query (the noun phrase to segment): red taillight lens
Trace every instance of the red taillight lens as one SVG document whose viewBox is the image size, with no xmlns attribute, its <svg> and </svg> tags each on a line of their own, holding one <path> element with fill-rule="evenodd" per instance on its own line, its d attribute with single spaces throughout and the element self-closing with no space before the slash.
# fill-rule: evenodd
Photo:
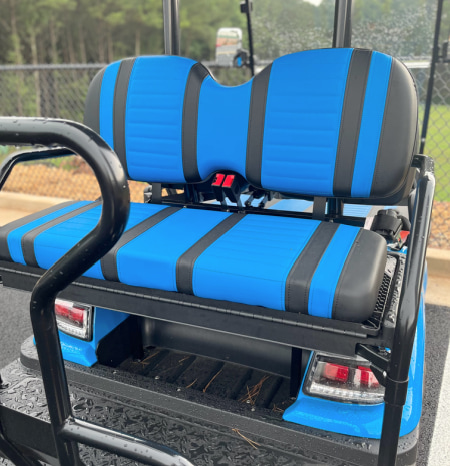
<svg viewBox="0 0 450 466">
<path fill-rule="evenodd" d="M 361 358 L 350 358 L 321 354 L 315 354 L 310 364 L 303 388 L 304 392 L 309 395 L 332 400 L 349 403 L 368 404 L 377 404 L 382 402 L 384 397 L 384 388 L 378 381 L 365 360 Z"/>
<path fill-rule="evenodd" d="M 373 373 L 369 367 L 362 366 L 358 366 L 358 372 L 355 374 L 357 378 L 359 377 L 360 384 L 367 387 L 376 388 L 380 385 L 378 381 Z"/>
<path fill-rule="evenodd" d="M 58 326 L 60 330 L 72 336 L 86 340 L 90 340 L 92 336 L 92 307 L 81 304 L 58 299 L 55 302 L 55 313 Z"/>
<path fill-rule="evenodd" d="M 349 375 L 349 368 L 345 366 L 340 365 L 331 363 L 325 363 L 323 372 L 323 376 L 327 379 L 333 381 L 343 382 L 347 382 Z"/>
</svg>

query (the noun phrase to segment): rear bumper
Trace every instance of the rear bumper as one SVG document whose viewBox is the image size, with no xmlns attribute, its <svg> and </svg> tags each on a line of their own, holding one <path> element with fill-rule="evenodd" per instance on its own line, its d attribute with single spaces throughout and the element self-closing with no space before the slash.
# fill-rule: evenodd
<svg viewBox="0 0 450 466">
<path fill-rule="evenodd" d="M 203 393 L 199 394 L 185 388 L 130 374 L 99 365 L 89 368 L 67 362 L 66 367 L 74 413 L 77 417 L 158 442 L 174 448 L 195 464 L 276 464 L 309 465 L 320 464 L 339 465 L 343 464 L 366 465 L 375 465 L 380 441 L 342 435 L 296 425 L 282 421 L 281 415 L 240 403 L 221 400 Z M 30 337 L 22 346 L 21 359 L 2 370 L 2 374 L 9 387 L 0 391 L 0 401 L 3 411 L 9 408 L 48 421 L 48 416 L 42 382 L 38 374 L 39 367 L 35 350 Z M 5 430 L 10 438 L 33 450 L 37 456 L 53 464 L 52 442 L 37 442 L 35 438 L 25 438 L 18 433 L 21 420 L 12 415 L 9 409 Z M 397 464 L 405 465 L 415 464 L 418 436 L 418 428 L 400 439 Z M 81 455 L 86 464 L 111 465 L 111 455 L 81 446 Z M 129 464 L 125 461 L 113 464 Z"/>
</svg>

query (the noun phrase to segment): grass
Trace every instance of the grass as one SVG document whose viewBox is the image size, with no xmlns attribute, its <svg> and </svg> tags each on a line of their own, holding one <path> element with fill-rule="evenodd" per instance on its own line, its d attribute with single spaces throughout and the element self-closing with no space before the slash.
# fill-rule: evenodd
<svg viewBox="0 0 450 466">
<path fill-rule="evenodd" d="M 435 199 L 439 201 L 450 201 L 450 106 L 440 105 L 433 105 L 431 109 L 426 141 L 424 153 L 433 158 L 435 162 L 436 184 L 436 192 Z M 423 113 L 423 108 L 420 112 Z"/>
</svg>

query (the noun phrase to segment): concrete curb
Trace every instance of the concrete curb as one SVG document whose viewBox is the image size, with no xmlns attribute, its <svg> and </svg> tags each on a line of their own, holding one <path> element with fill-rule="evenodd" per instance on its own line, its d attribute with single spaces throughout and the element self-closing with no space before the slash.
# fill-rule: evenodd
<svg viewBox="0 0 450 466">
<path fill-rule="evenodd" d="M 7 192 L 0 192 L 0 209 L 15 210 L 23 212 L 24 214 L 31 213 L 50 207 L 68 200 L 68 199 L 54 197 L 36 196 L 27 194 Z M 450 278 L 450 250 L 428 248 L 427 255 L 428 271 L 431 276 L 436 276 L 444 278 Z"/>
<path fill-rule="evenodd" d="M 68 200 L 68 199 L 53 197 L 36 196 L 22 193 L 4 192 L 0 192 L 0 209 L 16 210 L 31 213 L 48 208 Z"/>
<path fill-rule="evenodd" d="M 437 276 L 444 278 L 450 278 L 450 250 L 439 249 L 433 248 L 428 248 L 427 253 L 427 260 L 428 268 L 430 275 Z"/>
</svg>

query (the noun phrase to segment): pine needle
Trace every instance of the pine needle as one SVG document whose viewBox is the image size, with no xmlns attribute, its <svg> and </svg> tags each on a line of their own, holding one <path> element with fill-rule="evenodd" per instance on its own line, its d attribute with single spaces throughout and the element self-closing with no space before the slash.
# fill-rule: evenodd
<svg viewBox="0 0 450 466">
<path fill-rule="evenodd" d="M 208 383 L 203 390 L 203 392 L 204 394 L 215 379 L 222 371 L 222 369 L 220 369 L 212 378 Z"/>
<path fill-rule="evenodd" d="M 247 402 L 253 405 L 255 404 L 261 390 L 262 386 L 266 380 L 267 380 L 271 377 L 266 375 L 255 385 L 250 388 L 247 385 L 247 395 L 240 399 L 239 401 L 242 402 L 247 403 Z"/>
<path fill-rule="evenodd" d="M 240 432 L 237 428 L 233 428 L 232 431 L 236 433 L 251 445 L 254 449 L 259 449 L 256 447 L 261 445 L 260 444 L 248 438 Z"/>
<path fill-rule="evenodd" d="M 190 388 L 197 382 L 198 378 L 197 378 L 187 386 L 186 387 L 186 388 Z"/>
</svg>

